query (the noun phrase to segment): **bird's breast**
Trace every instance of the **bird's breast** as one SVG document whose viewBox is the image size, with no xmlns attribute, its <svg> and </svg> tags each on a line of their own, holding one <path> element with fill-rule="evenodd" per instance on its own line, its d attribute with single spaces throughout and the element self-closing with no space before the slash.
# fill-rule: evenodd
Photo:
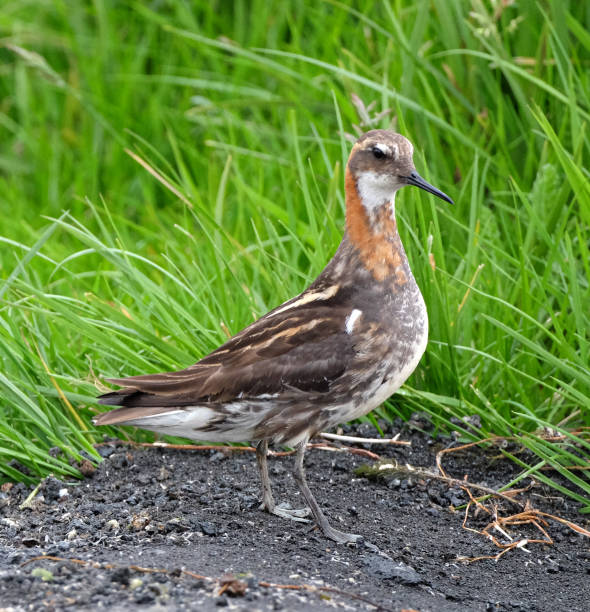
<svg viewBox="0 0 590 612">
<path fill-rule="evenodd" d="M 339 422 L 347 421 L 364 415 L 380 405 L 399 389 L 416 368 L 425 351 L 428 339 L 428 316 L 423 298 L 412 276 L 403 291 L 393 294 L 364 296 L 363 305 L 352 311 L 349 321 L 356 319 L 353 331 L 355 345 L 357 350 L 355 361 L 350 367 L 342 382 L 349 389 L 343 396 L 347 402 L 342 411 Z"/>
<path fill-rule="evenodd" d="M 392 326 L 388 353 L 383 362 L 383 377 L 375 392 L 372 402 L 372 409 L 380 404 L 396 392 L 415 370 L 426 349 L 428 338 L 428 317 L 426 307 L 422 295 L 416 286 L 416 292 L 404 303 L 404 308 L 396 312 L 396 324 Z"/>
</svg>

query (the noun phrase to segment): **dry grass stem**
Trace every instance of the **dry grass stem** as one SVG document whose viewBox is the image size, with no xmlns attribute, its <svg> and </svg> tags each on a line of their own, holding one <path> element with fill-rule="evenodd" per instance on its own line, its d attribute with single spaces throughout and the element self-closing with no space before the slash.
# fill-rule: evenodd
<svg viewBox="0 0 590 612">
<path fill-rule="evenodd" d="M 410 441 L 399 440 L 399 433 L 392 438 L 366 438 L 321 432 L 318 436 L 330 440 L 342 441 L 350 443 L 354 443 L 390 445 L 397 445 L 412 446 Z"/>
</svg>

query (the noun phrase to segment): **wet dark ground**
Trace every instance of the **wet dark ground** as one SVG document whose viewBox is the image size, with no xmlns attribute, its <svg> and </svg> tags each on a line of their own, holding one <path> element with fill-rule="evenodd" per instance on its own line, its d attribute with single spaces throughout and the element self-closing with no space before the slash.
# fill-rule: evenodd
<svg viewBox="0 0 590 612">
<path fill-rule="evenodd" d="M 28 508 L 19 507 L 32 490 L 22 485 L 4 485 L 0 498 L 0 610 L 79 609 L 140 610 L 344 610 L 367 609 L 436 611 L 479 610 L 541 611 L 590 610 L 590 539 L 553 520 L 546 527 L 554 545 L 532 543 L 506 553 L 501 559 L 466 563 L 459 558 L 494 555 L 500 552 L 491 541 L 462 527 L 463 510 L 451 511 L 468 500 L 465 491 L 436 480 L 399 474 L 375 481 L 356 476 L 354 469 L 372 460 L 349 453 L 312 449 L 306 455 L 307 480 L 334 526 L 363 535 L 367 542 L 355 545 L 334 544 L 321 536 L 311 524 L 294 523 L 259 511 L 259 482 L 253 453 L 142 448 L 107 443 L 99 448 L 105 458 L 92 476 L 81 482 L 64 484 L 48 478 Z M 518 469 L 495 449 L 474 448 L 445 455 L 444 464 L 449 475 L 496 488 L 510 481 Z M 433 468 L 435 452 L 451 444 L 449 439 L 434 440 L 404 426 L 401 439 L 411 440 L 412 446 L 367 447 L 372 451 L 414 466 Z M 537 484 L 519 498 L 535 507 L 590 529 L 590 517 L 576 513 L 576 503 Z M 290 473 L 292 457 L 269 458 L 276 499 L 303 505 Z M 512 538 L 544 536 L 530 525 L 509 527 Z M 482 510 L 468 525 L 481 530 L 491 519 Z M 518 507 L 496 501 L 503 517 L 518 512 Z M 509 542 L 497 529 L 490 532 L 503 542 Z M 44 554 L 56 558 L 30 561 Z M 371 435 L 366 426 L 361 426 L 361 435 Z"/>
</svg>

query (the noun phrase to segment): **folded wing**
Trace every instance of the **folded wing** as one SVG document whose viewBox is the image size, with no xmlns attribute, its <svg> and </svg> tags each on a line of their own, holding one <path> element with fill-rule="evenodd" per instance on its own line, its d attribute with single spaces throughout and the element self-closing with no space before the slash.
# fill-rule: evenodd
<svg viewBox="0 0 590 612">
<path fill-rule="evenodd" d="M 345 320 L 350 310 L 344 306 L 297 298 L 269 313 L 239 333 L 209 355 L 185 370 L 107 380 L 124 388 L 99 396 L 100 403 L 122 407 L 96 417 L 95 423 L 99 425 L 113 424 L 198 404 L 216 404 L 251 398 L 262 399 L 273 399 L 279 396 L 326 393 L 343 374 L 354 353 L 353 339 L 345 330 Z"/>
</svg>

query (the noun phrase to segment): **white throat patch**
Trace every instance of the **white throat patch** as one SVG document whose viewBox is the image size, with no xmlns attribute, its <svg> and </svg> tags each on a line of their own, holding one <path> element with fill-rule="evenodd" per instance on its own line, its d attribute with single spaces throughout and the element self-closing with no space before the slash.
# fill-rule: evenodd
<svg viewBox="0 0 590 612">
<path fill-rule="evenodd" d="M 378 208 L 387 203 L 391 203 L 393 209 L 394 208 L 395 196 L 396 191 L 404 185 L 402 184 L 395 184 L 390 175 L 380 174 L 368 171 L 359 174 L 357 181 L 357 187 L 361 201 L 365 208 L 370 212 Z"/>
</svg>

